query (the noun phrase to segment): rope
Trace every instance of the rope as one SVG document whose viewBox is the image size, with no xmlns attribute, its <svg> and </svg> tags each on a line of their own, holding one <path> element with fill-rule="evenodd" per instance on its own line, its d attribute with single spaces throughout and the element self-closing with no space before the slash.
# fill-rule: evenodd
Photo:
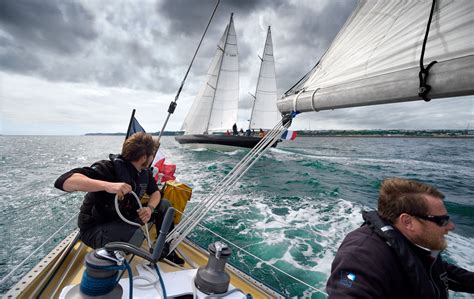
<svg viewBox="0 0 474 299">
<path fill-rule="evenodd" d="M 181 92 L 188 75 L 199 49 L 206 34 L 210 24 L 213 18 L 218 6 L 221 0 L 217 0 L 216 4 L 209 20 L 204 32 L 196 49 L 193 57 L 184 77 L 178 90 L 174 100 L 170 104 L 167 117 L 158 137 L 158 141 L 160 141 L 162 135 L 168 122 L 171 115 L 172 114 L 173 114 L 175 109 L 177 105 L 177 101 Z"/>
<path fill-rule="evenodd" d="M 118 271 L 113 275 L 109 277 L 103 278 L 90 277 L 85 269 L 81 282 L 80 287 L 80 292 L 88 296 L 99 296 L 104 295 L 112 291 L 118 283 L 117 279 L 118 275 Z"/>
<path fill-rule="evenodd" d="M 57 234 L 73 219 L 75 219 L 79 213 L 78 211 L 76 214 L 75 214 L 68 220 L 55 232 L 46 240 L 38 247 L 27 257 L 19 264 L 13 269 L 5 276 L 4 276 L 0 282 L 0 285 L 3 285 L 12 274 L 24 264 L 35 254 L 47 243 Z"/>
<path fill-rule="evenodd" d="M 116 193 L 115 197 L 115 201 L 114 202 L 116 211 L 120 218 L 125 222 L 131 225 L 141 228 L 145 235 L 147 240 L 148 249 L 150 250 L 152 245 L 148 230 L 146 223 L 145 223 L 143 227 L 138 223 L 133 222 L 127 219 L 121 214 L 118 203 L 118 196 Z M 140 200 L 134 191 L 129 192 L 134 196 L 138 203 L 140 209 L 142 209 L 143 208 Z"/>
<path fill-rule="evenodd" d="M 112 291 L 119 282 L 118 275 L 118 271 L 110 277 L 102 278 L 89 276 L 86 269 L 83 273 L 83 275 L 80 286 L 80 291 L 84 294 L 88 296 L 99 296 L 104 295 Z M 124 260 L 124 263 L 120 265 L 121 264 L 106 266 L 102 266 L 86 263 L 86 268 L 89 268 L 101 271 L 114 271 L 127 270 L 129 278 L 129 298 L 132 299 L 133 297 L 133 276 L 131 268 L 127 260 Z"/>
<path fill-rule="evenodd" d="M 163 279 L 160 272 L 157 264 L 154 264 L 154 269 L 155 267 L 156 272 L 158 275 L 160 284 L 162 289 L 163 297 L 163 298 L 167 298 L 166 291 Z"/>
<path fill-rule="evenodd" d="M 422 47 L 420 58 L 420 62 L 419 81 L 420 81 L 418 95 L 425 101 L 427 102 L 431 100 L 427 96 L 431 89 L 431 85 L 427 84 L 428 77 L 430 68 L 438 61 L 433 61 L 429 63 L 427 67 L 425 68 L 423 63 L 425 50 L 426 45 L 430 29 L 430 25 L 432 20 L 433 13 L 436 5 L 436 0 L 433 0 L 425 34 Z"/>
<path fill-rule="evenodd" d="M 283 119 L 263 138 L 259 142 L 229 173 L 210 193 L 210 195 L 205 199 L 189 213 L 187 218 L 178 225 L 175 228 L 167 237 L 167 242 L 171 242 L 170 250 L 175 249 L 178 244 L 183 240 L 202 219 L 219 201 L 222 198 L 226 191 L 233 187 L 238 180 L 245 174 L 268 149 L 271 145 L 279 139 L 284 131 L 291 125 L 291 118 L 285 117 L 285 124 Z"/>
</svg>

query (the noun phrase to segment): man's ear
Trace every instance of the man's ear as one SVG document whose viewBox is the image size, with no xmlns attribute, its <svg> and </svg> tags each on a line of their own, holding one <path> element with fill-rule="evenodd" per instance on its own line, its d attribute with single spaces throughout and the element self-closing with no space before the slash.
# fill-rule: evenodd
<svg viewBox="0 0 474 299">
<path fill-rule="evenodd" d="M 404 213 L 402 213 L 402 214 L 398 216 L 398 224 L 404 228 L 405 229 L 410 230 L 410 231 L 414 229 L 414 216 Z"/>
</svg>

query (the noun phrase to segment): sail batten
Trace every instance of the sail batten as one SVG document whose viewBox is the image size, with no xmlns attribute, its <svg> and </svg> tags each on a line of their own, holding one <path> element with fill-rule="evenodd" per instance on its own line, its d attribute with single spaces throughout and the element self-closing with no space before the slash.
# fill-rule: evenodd
<svg viewBox="0 0 474 299">
<path fill-rule="evenodd" d="M 278 102 L 278 107 L 281 112 L 322 110 L 419 100 L 418 94 L 419 82 L 418 75 L 420 58 L 423 40 L 430 11 L 431 1 L 380 1 L 360 1 L 355 10 L 333 42 L 331 46 L 315 67 Z M 473 94 L 474 78 L 474 2 L 468 0 L 444 1 L 437 2 L 426 47 L 424 62 L 425 66 L 433 60 L 439 61 L 430 69 L 428 82 L 432 87 L 428 97 L 437 98 L 460 96 Z"/>
</svg>

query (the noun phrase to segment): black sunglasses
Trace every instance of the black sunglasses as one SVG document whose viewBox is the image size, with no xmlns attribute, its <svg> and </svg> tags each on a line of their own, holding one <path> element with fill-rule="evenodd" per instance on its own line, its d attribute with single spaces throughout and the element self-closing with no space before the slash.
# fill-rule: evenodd
<svg viewBox="0 0 474 299">
<path fill-rule="evenodd" d="M 415 217 L 433 222 L 442 227 L 448 225 L 450 220 L 450 216 L 448 215 L 432 216 L 434 215 L 414 215 Z"/>
</svg>

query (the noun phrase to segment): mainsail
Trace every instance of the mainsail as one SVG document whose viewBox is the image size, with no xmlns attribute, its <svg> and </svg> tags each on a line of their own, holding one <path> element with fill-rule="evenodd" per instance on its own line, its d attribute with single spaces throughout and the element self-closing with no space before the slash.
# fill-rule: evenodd
<svg viewBox="0 0 474 299">
<path fill-rule="evenodd" d="M 331 46 L 314 68 L 278 101 L 278 109 L 282 112 L 298 111 L 303 112 L 418 100 L 420 61 L 423 42 L 432 5 L 432 1 L 376 0 L 362 0 L 359 4 L 333 42 Z M 429 71 L 428 83 L 432 88 L 427 98 L 438 98 L 470 95 L 474 93 L 474 0 L 445 0 L 437 1 L 433 14 L 424 57 L 424 65 L 437 61 Z"/>
<path fill-rule="evenodd" d="M 270 129 L 274 127 L 282 117 L 278 110 L 276 105 L 277 97 L 276 79 L 274 58 L 273 51 L 273 46 L 270 25 L 268 28 L 263 54 L 261 60 L 261 64 L 259 74 L 249 125 L 249 129 Z"/>
<path fill-rule="evenodd" d="M 182 130 L 187 134 L 204 134 L 214 131 L 224 131 L 231 128 L 237 120 L 239 91 L 239 68 L 237 41 L 232 14 L 229 23 L 226 28 L 218 46 L 208 71 L 206 82 L 195 99 L 191 108 L 182 126 Z"/>
</svg>

